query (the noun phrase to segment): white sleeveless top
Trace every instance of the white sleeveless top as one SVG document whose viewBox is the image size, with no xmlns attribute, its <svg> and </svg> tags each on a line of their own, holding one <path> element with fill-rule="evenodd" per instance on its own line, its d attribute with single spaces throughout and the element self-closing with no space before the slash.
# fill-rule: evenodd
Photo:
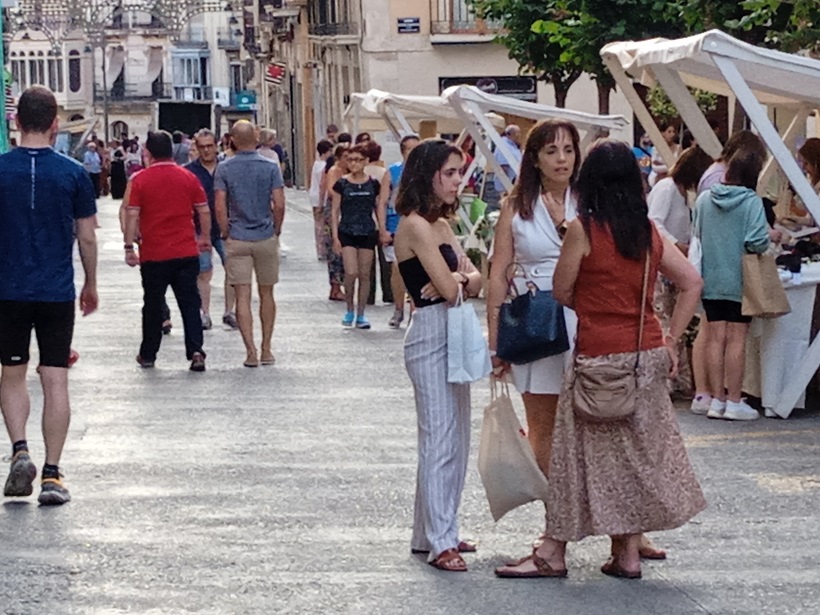
<svg viewBox="0 0 820 615">
<path fill-rule="evenodd" d="M 560 253 L 562 241 L 546 207 L 540 195 L 534 206 L 534 214 L 532 220 L 522 220 L 518 214 L 513 217 L 512 228 L 514 247 L 514 262 L 519 265 L 515 283 L 519 293 L 527 292 L 527 281 L 522 275 L 522 268 L 533 283 L 541 290 L 551 290 L 553 286 L 553 276 Z M 572 347 L 568 352 L 521 365 L 512 365 L 512 378 L 517 390 L 521 393 L 546 394 L 558 395 L 562 388 L 564 371 L 569 365 L 572 354 Z M 564 215 L 567 222 L 577 217 L 576 202 L 573 193 L 568 188 L 564 198 Z M 574 343 L 577 320 L 574 311 L 564 307 L 564 314 L 571 347 Z"/>
<path fill-rule="evenodd" d="M 554 271 L 560 254 L 562 241 L 548 211 L 542 196 L 539 196 L 534 205 L 533 219 L 525 220 L 516 213 L 512 221 L 512 229 L 514 249 L 514 262 L 518 265 L 515 282 L 519 292 L 526 292 L 526 276 L 541 290 L 551 290 Z M 571 190 L 567 189 L 564 199 L 564 216 L 567 223 L 577 217 L 576 200 Z"/>
</svg>

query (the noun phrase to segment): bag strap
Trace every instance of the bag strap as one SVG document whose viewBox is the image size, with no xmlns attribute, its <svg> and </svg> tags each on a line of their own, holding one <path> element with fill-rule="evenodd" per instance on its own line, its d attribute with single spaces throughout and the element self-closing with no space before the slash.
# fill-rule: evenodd
<svg viewBox="0 0 820 615">
<path fill-rule="evenodd" d="M 639 363 L 643 337 L 646 306 L 646 302 L 648 291 L 648 286 L 650 267 L 650 261 L 652 249 L 651 243 L 646 256 L 643 277 L 640 315 L 639 330 L 637 348 L 637 354 L 635 368 L 637 370 Z"/>
</svg>

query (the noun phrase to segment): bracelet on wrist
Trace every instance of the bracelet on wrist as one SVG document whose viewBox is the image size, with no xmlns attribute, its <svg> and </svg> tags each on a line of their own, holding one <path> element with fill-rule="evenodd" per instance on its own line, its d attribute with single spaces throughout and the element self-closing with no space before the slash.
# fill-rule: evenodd
<svg viewBox="0 0 820 615">
<path fill-rule="evenodd" d="M 133 251 L 134 249 L 134 245 L 132 244 L 124 244 L 124 250 L 127 251 Z"/>
</svg>

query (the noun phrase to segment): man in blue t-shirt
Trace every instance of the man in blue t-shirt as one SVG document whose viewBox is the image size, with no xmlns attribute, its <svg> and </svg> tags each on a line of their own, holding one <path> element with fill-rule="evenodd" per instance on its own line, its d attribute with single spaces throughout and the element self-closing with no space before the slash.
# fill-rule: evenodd
<svg viewBox="0 0 820 615">
<path fill-rule="evenodd" d="M 391 181 L 391 194 L 388 204 L 386 220 L 386 230 L 394 237 L 400 221 L 400 217 L 396 211 L 395 205 L 401 177 L 405 163 L 410 153 L 421 141 L 417 135 L 406 135 L 400 142 L 400 149 L 403 160 L 389 166 L 389 170 Z M 389 322 L 389 328 L 398 329 L 401 325 L 404 315 L 405 290 L 396 260 L 394 247 L 391 243 L 383 248 L 386 262 L 393 263 L 390 279 L 391 288 L 394 301 L 394 313 Z"/>
<path fill-rule="evenodd" d="M 231 136 L 237 152 L 233 157 L 219 164 L 214 175 L 215 209 L 222 239 L 226 240 L 225 245 L 228 283 L 235 288 L 237 323 L 246 348 L 245 366 L 272 365 L 275 361 L 271 346 L 276 312 L 273 290 L 279 278 L 279 239 L 285 214 L 284 184 L 279 166 L 257 153 L 256 127 L 248 121 L 240 120 L 231 128 Z M 251 307 L 251 285 L 254 272 L 259 293 L 262 341 L 259 354 L 254 341 Z"/>
<path fill-rule="evenodd" d="M 85 278 L 79 302 L 84 317 L 97 309 L 96 270 L 97 259 L 95 190 L 88 175 L 80 164 L 54 151 L 51 145 L 58 131 L 57 102 L 51 91 L 41 86 L 31 86 L 19 98 L 17 120 L 22 135 L 19 148 L 0 156 L 0 330 L 0 361 L 2 368 L 0 387 L 0 405 L 12 446 L 12 461 L 3 496 L 20 497 L 32 494 L 36 470 L 30 456 L 26 439 L 26 425 L 29 413 L 29 398 L 26 381 L 32 328 L 36 332 L 40 361 L 38 369 L 43 390 L 44 403 L 42 424 L 46 451 L 39 502 L 43 505 L 58 505 L 70 501 L 70 495 L 60 479 L 59 464 L 70 421 L 67 372 L 74 324 L 76 290 L 74 286 L 73 251 L 75 229 Z"/>
</svg>

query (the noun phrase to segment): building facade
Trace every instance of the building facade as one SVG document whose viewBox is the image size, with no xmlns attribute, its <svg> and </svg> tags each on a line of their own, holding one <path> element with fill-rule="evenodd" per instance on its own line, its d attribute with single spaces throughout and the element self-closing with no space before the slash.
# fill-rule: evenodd
<svg viewBox="0 0 820 615">
<path fill-rule="evenodd" d="M 264 85 L 265 122 L 276 128 L 283 140 L 294 152 L 297 183 L 302 183 L 313 159 L 316 140 L 323 137 L 328 124 L 339 124 L 351 93 L 377 89 L 399 94 L 437 95 L 451 85 L 470 84 L 492 92 L 548 104 L 554 103 L 552 88 L 531 77 L 519 74 L 519 65 L 508 57 L 507 49 L 494 41 L 501 24 L 479 20 L 464 0 L 258 0 L 270 3 L 271 20 L 260 24 L 258 35 L 272 62 L 285 67 L 284 75 L 277 83 Z M 594 82 L 582 76 L 570 92 L 569 106 L 596 113 L 597 97 Z M 632 116 L 628 104 L 618 95 L 612 95 L 612 112 Z M 386 133 L 380 138 L 389 141 L 393 138 Z"/>
</svg>

